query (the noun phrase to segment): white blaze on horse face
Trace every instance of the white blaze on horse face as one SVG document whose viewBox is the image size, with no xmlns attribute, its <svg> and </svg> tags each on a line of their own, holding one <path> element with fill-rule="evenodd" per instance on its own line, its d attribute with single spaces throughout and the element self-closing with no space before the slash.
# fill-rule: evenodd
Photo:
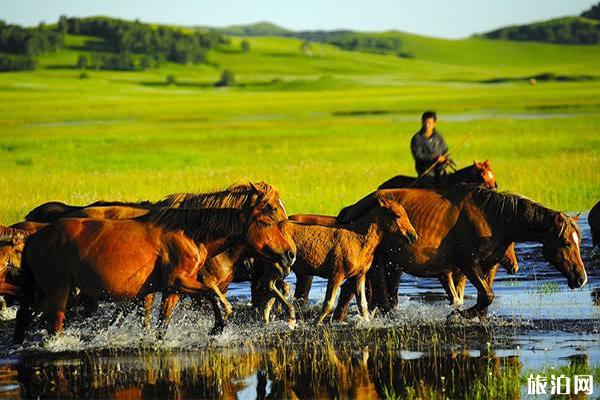
<svg viewBox="0 0 600 400">
<path fill-rule="evenodd" d="M 578 236 L 576 232 L 573 232 L 572 235 L 574 241 L 577 247 L 577 248 L 579 252 L 580 247 L 579 246 L 579 240 Z"/>
<path fill-rule="evenodd" d="M 277 199 L 279 200 L 279 203 L 281 207 L 282 208 L 284 213 L 286 216 L 287 218 L 287 214 L 283 201 L 281 199 Z"/>
<path fill-rule="evenodd" d="M 488 178 L 490 179 L 494 179 L 494 176 L 492 172 L 491 171 L 487 171 Z"/>
</svg>

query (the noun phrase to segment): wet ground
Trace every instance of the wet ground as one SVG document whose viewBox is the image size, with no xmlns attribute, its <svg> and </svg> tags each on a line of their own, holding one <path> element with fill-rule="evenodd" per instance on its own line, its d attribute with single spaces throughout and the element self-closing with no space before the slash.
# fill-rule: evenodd
<svg viewBox="0 0 600 400">
<path fill-rule="evenodd" d="M 446 317 L 452 311 L 437 280 L 403 277 L 398 307 L 386 316 L 377 315 L 368 323 L 357 317 L 355 308 L 350 309 L 348 322 L 316 328 L 302 320 L 293 332 L 281 321 L 262 327 L 249 307 L 249 286 L 242 284 L 233 285 L 228 295 L 235 301 L 236 314 L 222 335 L 208 336 L 213 319 L 196 311 L 189 300 L 180 303 L 165 339 L 158 342 L 153 333 L 145 333 L 134 313 L 125 313 L 113 323 L 114 307 L 104 303 L 94 318 L 72 321 L 61 338 L 48 338 L 43 331 L 34 332 L 22 348 L 10 345 L 14 308 L 0 322 L 0 398 L 28 397 L 123 398 L 157 397 L 162 398 L 302 398 L 331 397 L 374 398 L 390 397 L 455 398 L 504 398 L 527 397 L 527 376 L 531 373 L 549 374 L 553 371 L 594 375 L 596 396 L 600 390 L 600 256 L 592 254 L 588 223 L 582 222 L 582 254 L 589 276 L 588 286 L 571 291 L 559 273 L 542 260 L 540 245 L 518 245 L 516 250 L 520 265 L 519 274 L 512 276 L 499 271 L 494 288 L 496 296 L 488 321 L 447 322 Z M 298 314 L 313 314 L 324 296 L 326 281 L 316 279 L 311 294 L 311 306 Z M 475 291 L 468 285 L 466 306 L 475 301 Z"/>
</svg>

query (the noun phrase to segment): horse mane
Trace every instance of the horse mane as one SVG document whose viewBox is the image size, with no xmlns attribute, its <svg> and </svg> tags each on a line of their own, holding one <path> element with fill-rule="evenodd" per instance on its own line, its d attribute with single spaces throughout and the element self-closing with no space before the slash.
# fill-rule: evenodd
<svg viewBox="0 0 600 400">
<path fill-rule="evenodd" d="M 548 208 L 524 196 L 508 192 L 501 192 L 481 187 L 473 187 L 469 189 L 469 196 L 473 203 L 489 216 L 493 216 L 499 221 L 506 224 L 523 223 L 533 227 L 544 227 L 549 228 L 548 222 L 548 218 L 557 213 L 563 216 L 564 221 L 557 233 L 561 237 L 569 225 L 575 225 L 575 222 L 565 214 Z"/>
<path fill-rule="evenodd" d="M 253 184 L 249 183 L 235 184 L 225 189 L 211 192 L 197 194 L 191 193 L 180 193 L 172 194 L 154 204 L 157 207 L 188 208 L 228 208 L 243 209 L 255 206 L 261 201 L 269 201 L 276 193 L 275 189 L 271 186 L 263 182 Z"/>
<path fill-rule="evenodd" d="M 12 241 L 13 237 L 19 233 L 23 235 L 24 236 L 28 236 L 28 232 L 24 230 L 16 228 L 3 226 L 0 225 L 0 241 Z"/>
<path fill-rule="evenodd" d="M 131 207 L 149 209 L 155 207 L 155 203 L 150 201 L 146 200 L 135 202 L 113 201 L 108 201 L 100 200 L 87 205 L 85 208 L 92 207 L 118 206 Z"/>
<path fill-rule="evenodd" d="M 242 212 L 238 209 L 226 208 L 180 209 L 182 208 L 162 208 L 152 211 L 145 215 L 135 218 L 135 220 L 145 222 L 153 222 L 168 230 L 181 230 L 189 237 L 196 242 L 208 241 L 229 236 L 234 236 L 243 234 L 245 226 L 240 217 Z"/>
</svg>

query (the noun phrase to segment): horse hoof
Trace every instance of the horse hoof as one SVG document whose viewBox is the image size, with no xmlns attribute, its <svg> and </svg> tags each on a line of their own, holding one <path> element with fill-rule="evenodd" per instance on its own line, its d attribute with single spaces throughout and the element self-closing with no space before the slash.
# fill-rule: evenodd
<svg viewBox="0 0 600 400">
<path fill-rule="evenodd" d="M 460 310 L 455 310 L 448 314 L 448 315 L 446 319 L 446 324 L 454 324 L 459 322 L 462 318 L 463 317 Z"/>
<path fill-rule="evenodd" d="M 224 326 L 222 325 L 216 325 L 211 329 L 210 334 L 212 336 L 214 336 L 222 333 L 224 328 Z"/>
</svg>

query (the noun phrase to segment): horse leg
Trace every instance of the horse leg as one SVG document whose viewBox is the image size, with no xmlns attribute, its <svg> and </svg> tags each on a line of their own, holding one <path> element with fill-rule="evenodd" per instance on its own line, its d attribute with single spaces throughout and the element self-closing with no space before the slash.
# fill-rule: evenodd
<svg viewBox="0 0 600 400">
<path fill-rule="evenodd" d="M 335 321 L 342 321 L 345 317 L 350 302 L 355 294 L 352 288 L 352 282 L 348 279 L 341 287 L 341 289 L 337 305 L 334 312 L 333 319 Z"/>
<path fill-rule="evenodd" d="M 476 304 L 470 308 L 459 313 L 465 318 L 470 319 L 480 315 L 482 311 L 483 311 L 492 303 L 494 296 L 493 292 L 485 279 L 485 275 L 480 266 L 477 262 L 473 262 L 462 270 L 477 290 L 478 294 Z"/>
<path fill-rule="evenodd" d="M 216 295 L 207 295 L 213 309 L 214 319 L 215 317 L 215 323 L 213 327 L 210 332 L 211 335 L 215 335 L 221 333 L 225 326 L 225 320 L 223 316 L 222 304 Z"/>
<path fill-rule="evenodd" d="M 295 310 L 292 304 L 288 301 L 286 297 L 277 287 L 275 279 L 269 282 L 269 288 L 271 293 L 279 300 L 286 310 L 288 315 L 288 326 L 293 329 L 296 323 Z"/>
<path fill-rule="evenodd" d="M 458 304 L 464 304 L 464 294 L 466 286 L 467 281 L 467 277 L 461 272 L 455 272 L 454 276 L 454 285 L 456 289 L 457 297 Z"/>
<path fill-rule="evenodd" d="M 161 311 L 159 317 L 158 334 L 158 338 L 162 339 L 166 333 L 170 319 L 171 319 L 173 309 L 178 304 L 180 296 L 175 293 L 171 293 L 163 292 L 163 295 L 161 305 Z"/>
<path fill-rule="evenodd" d="M 144 316 L 143 324 L 147 332 L 151 331 L 150 330 L 151 315 L 152 311 L 152 306 L 154 302 L 155 297 L 155 293 L 150 293 L 145 296 L 143 300 Z"/>
<path fill-rule="evenodd" d="M 356 297 L 359 311 L 363 318 L 367 321 L 369 320 L 369 312 L 367 299 L 365 289 L 365 283 L 366 277 L 364 274 L 355 278 Z"/>
<path fill-rule="evenodd" d="M 499 267 L 499 264 L 495 264 L 490 270 L 486 272 L 486 281 L 491 290 L 495 277 Z M 483 318 L 483 317 L 487 318 L 488 311 L 488 307 L 487 307 L 480 311 L 480 317 Z"/>
<path fill-rule="evenodd" d="M 46 318 L 48 325 L 48 329 L 50 334 L 62 335 L 63 323 L 65 316 L 65 311 L 69 296 L 71 291 L 70 284 L 62 286 L 58 285 L 52 289 L 52 293 L 48 294 L 47 299 Z"/>
<path fill-rule="evenodd" d="M 185 276 L 179 276 L 178 279 L 181 285 L 181 291 L 187 294 L 204 294 L 208 293 L 215 296 L 220 300 L 225 311 L 225 319 L 230 315 L 232 311 L 232 307 L 226 298 L 219 289 L 216 284 L 207 285 L 192 278 Z"/>
<path fill-rule="evenodd" d="M 296 286 L 294 296 L 295 300 L 302 304 L 307 304 L 310 290 L 312 285 L 313 277 L 312 275 L 305 275 L 296 273 Z"/>
<path fill-rule="evenodd" d="M 344 277 L 340 275 L 334 275 L 329 279 L 327 287 L 326 294 L 321 313 L 314 322 L 318 325 L 322 324 L 324 320 L 327 316 L 334 308 L 334 302 L 338 291 Z"/>
<path fill-rule="evenodd" d="M 451 306 L 456 306 L 458 303 L 458 296 L 456 292 L 456 288 L 454 284 L 453 275 L 452 271 L 447 271 L 442 273 L 439 280 L 443 288 L 450 300 Z"/>
<path fill-rule="evenodd" d="M 0 296 L 0 312 L 4 314 L 5 313 L 7 309 L 7 305 L 6 301 L 3 296 Z"/>
<path fill-rule="evenodd" d="M 381 311 L 387 312 L 395 308 L 398 304 L 398 293 L 401 279 L 402 275 L 402 271 L 394 269 L 387 271 L 385 282 L 387 283 L 386 288 L 386 299 L 388 303 L 385 309 L 386 305 L 384 302 L 381 306 L 385 308 Z"/>
<path fill-rule="evenodd" d="M 270 318 L 271 312 L 276 300 L 274 293 L 269 293 L 267 294 L 266 294 L 264 299 L 263 316 L 263 321 L 266 325 L 270 322 Z"/>
</svg>

